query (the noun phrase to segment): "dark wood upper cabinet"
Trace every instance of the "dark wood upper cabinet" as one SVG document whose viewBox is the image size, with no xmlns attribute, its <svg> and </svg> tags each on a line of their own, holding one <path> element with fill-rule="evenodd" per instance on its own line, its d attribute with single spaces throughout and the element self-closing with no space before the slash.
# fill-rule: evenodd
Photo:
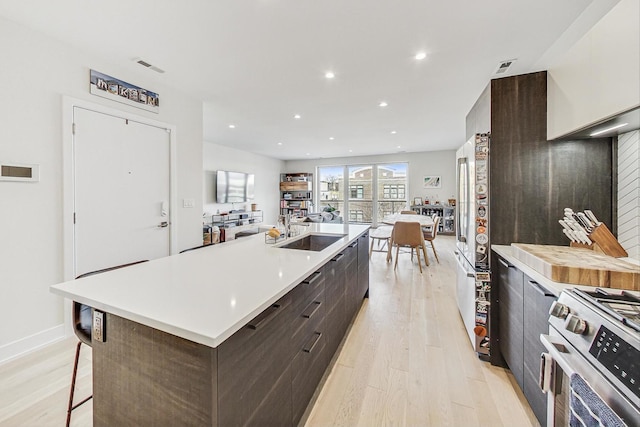
<svg viewBox="0 0 640 427">
<path fill-rule="evenodd" d="M 617 228 L 614 221 L 615 203 L 613 196 L 615 187 L 614 166 L 614 141 L 610 138 L 568 141 L 547 141 L 547 73 L 544 71 L 492 80 L 483 92 L 467 117 L 467 138 L 478 132 L 491 132 L 490 185 L 491 244 L 510 244 L 514 242 L 540 244 L 567 245 L 568 241 L 562 232 L 558 220 L 562 218 L 564 207 L 570 207 L 576 211 L 590 209 L 613 230 Z"/>
</svg>

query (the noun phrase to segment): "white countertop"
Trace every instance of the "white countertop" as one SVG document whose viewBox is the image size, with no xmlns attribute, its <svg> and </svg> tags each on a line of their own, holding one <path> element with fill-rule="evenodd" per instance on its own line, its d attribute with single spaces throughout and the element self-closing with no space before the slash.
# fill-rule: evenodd
<svg viewBox="0 0 640 427">
<path fill-rule="evenodd" d="M 512 252 L 513 248 L 509 245 L 492 245 L 491 249 L 510 263 L 522 271 L 528 276 L 557 296 L 565 289 L 570 288 L 575 288 L 590 291 L 592 291 L 596 288 L 592 286 L 579 285 L 557 282 L 547 278 L 530 267 L 526 264 L 515 257 Z M 623 258 L 623 260 L 635 263 L 638 261 L 627 258 Z M 635 294 L 640 296 L 640 292 L 632 291 L 626 291 Z M 622 292 L 619 289 L 607 288 L 615 292 L 615 291 Z"/>
<path fill-rule="evenodd" d="M 370 226 L 360 225 L 311 223 L 307 232 L 315 232 L 347 235 L 320 252 L 280 249 L 265 243 L 264 233 L 221 244 L 179 254 L 89 277 L 50 286 L 52 292 L 101 310 L 210 347 L 216 347 L 265 309 L 275 302 L 367 230 Z"/>
</svg>

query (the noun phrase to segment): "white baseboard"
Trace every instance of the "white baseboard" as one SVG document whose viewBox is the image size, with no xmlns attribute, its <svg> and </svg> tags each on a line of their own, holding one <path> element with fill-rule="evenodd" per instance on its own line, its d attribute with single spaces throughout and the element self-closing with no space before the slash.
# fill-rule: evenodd
<svg viewBox="0 0 640 427">
<path fill-rule="evenodd" d="M 65 338 L 65 327 L 63 323 L 59 325 L 7 344 L 0 347 L 0 365 L 27 354 L 45 346 Z"/>
</svg>

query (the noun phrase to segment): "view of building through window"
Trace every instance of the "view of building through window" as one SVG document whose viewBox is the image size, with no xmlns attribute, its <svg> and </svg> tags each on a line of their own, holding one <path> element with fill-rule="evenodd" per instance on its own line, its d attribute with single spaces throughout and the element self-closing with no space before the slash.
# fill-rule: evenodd
<svg viewBox="0 0 640 427">
<path fill-rule="evenodd" d="M 329 166 L 331 167 L 318 167 L 318 205 L 320 210 L 326 207 L 334 208 L 339 211 L 344 220 L 353 223 L 376 223 L 382 220 L 385 216 L 403 210 L 407 204 L 407 171 L 408 165 L 404 163 L 397 163 L 393 164 Z"/>
</svg>

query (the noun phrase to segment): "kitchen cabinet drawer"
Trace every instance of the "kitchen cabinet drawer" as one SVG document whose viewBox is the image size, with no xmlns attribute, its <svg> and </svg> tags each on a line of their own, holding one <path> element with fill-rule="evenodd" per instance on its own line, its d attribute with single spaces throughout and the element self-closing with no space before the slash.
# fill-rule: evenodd
<svg viewBox="0 0 640 427">
<path fill-rule="evenodd" d="M 289 366 L 272 387 L 271 387 L 259 406 L 252 414 L 247 414 L 248 418 L 243 425 L 248 426 L 285 426 L 290 425 L 292 414 L 292 399 L 287 396 L 291 396 L 291 386 L 292 382 L 291 369 Z M 238 426 L 241 424 L 230 424 L 226 423 L 221 420 L 219 424 L 221 426 L 231 425 Z M 240 407 L 240 411 L 246 410 Z"/>
<path fill-rule="evenodd" d="M 320 332 L 313 332 L 307 341 L 295 357 L 292 363 L 292 369 L 293 375 L 291 388 L 293 409 L 292 414 L 292 421 L 293 425 L 297 425 L 307 406 L 319 382 L 323 375 L 327 365 L 327 355 L 325 349 L 325 336 Z"/>
<path fill-rule="evenodd" d="M 320 289 L 324 289 L 325 284 L 326 272 L 325 268 L 321 268 L 310 275 L 291 291 L 292 295 L 293 312 L 297 313 L 303 310 L 309 303 L 311 298 L 316 296 Z"/>
<path fill-rule="evenodd" d="M 292 324 L 293 333 L 292 334 L 293 347 L 294 353 L 297 353 L 304 345 L 310 335 L 317 331 L 323 332 L 326 309 L 324 293 L 322 288 L 315 297 L 310 298 L 307 306 L 298 313 Z"/>
<path fill-rule="evenodd" d="M 218 418 L 221 425 L 245 425 L 251 417 L 259 416 L 259 408 L 264 407 L 263 403 L 288 367 L 294 353 L 291 337 L 292 312 L 291 293 L 288 293 L 224 342 L 218 348 Z"/>
<path fill-rule="evenodd" d="M 349 323 L 347 321 L 345 307 L 345 297 L 343 294 L 342 298 L 331 308 L 328 306 L 325 318 L 325 332 L 328 358 L 331 359 L 343 338 L 347 330 Z"/>
</svg>

